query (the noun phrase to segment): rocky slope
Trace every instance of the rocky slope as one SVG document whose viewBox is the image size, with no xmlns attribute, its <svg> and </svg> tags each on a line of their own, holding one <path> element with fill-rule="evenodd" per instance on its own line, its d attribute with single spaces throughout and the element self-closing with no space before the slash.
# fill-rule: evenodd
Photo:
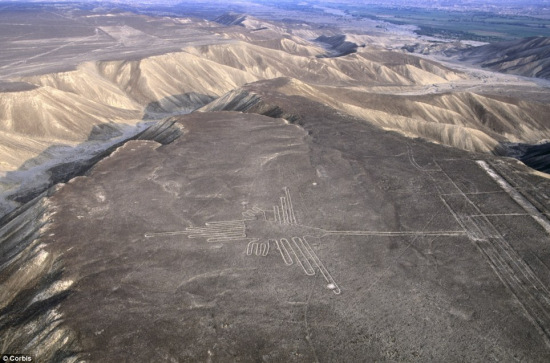
<svg viewBox="0 0 550 363">
<path fill-rule="evenodd" d="M 171 27 L 223 29 L 226 42 L 220 43 L 218 38 L 210 44 L 190 45 L 169 53 L 125 60 L 113 60 L 85 62 L 72 71 L 22 77 L 12 80 L 13 84 L 26 85 L 0 94 L 0 159 L 1 185 L 3 197 L 12 195 L 11 200 L 4 200 L 2 210 L 7 211 L 15 207 L 14 198 L 22 184 L 27 183 L 23 190 L 33 190 L 33 184 L 47 185 L 48 172 L 56 163 L 65 164 L 74 162 L 74 155 L 91 158 L 148 127 L 148 121 L 190 112 L 222 96 L 224 101 L 247 84 L 280 78 L 288 79 L 277 90 L 288 95 L 299 95 L 328 105 L 370 123 L 414 137 L 421 137 L 440 143 L 472 151 L 499 152 L 501 142 L 534 143 L 549 137 L 546 115 L 549 109 L 546 105 L 518 98 L 495 96 L 486 92 L 480 94 L 463 87 L 460 92 L 452 90 L 455 85 L 476 83 L 472 76 L 430 60 L 399 52 L 385 50 L 380 43 L 366 36 L 355 35 L 337 36 L 328 28 L 325 39 L 337 47 L 352 39 L 355 45 L 360 40 L 367 42 L 354 53 L 334 58 L 323 58 L 327 53 L 314 42 L 321 30 L 306 24 L 279 24 L 268 22 L 259 29 L 254 18 L 230 16 L 219 20 L 230 26 L 214 25 L 192 20 Z"/>
<path fill-rule="evenodd" d="M 346 91 L 336 88 L 307 85 L 297 80 L 286 78 L 257 82 L 232 91 L 200 109 L 200 111 L 221 110 L 236 110 L 246 112 L 255 112 L 268 115 L 273 114 L 290 119 L 293 115 L 277 108 L 277 98 L 272 94 L 275 90 L 286 95 L 303 97 L 323 103 L 385 129 L 396 131 L 408 136 L 421 137 L 442 144 L 466 150 L 501 154 L 507 151 L 499 143 L 509 140 L 528 140 L 535 142 L 550 135 L 545 128 L 546 122 L 544 116 L 550 109 L 544 105 L 511 99 L 502 99 L 483 96 L 472 93 L 459 93 L 419 96 L 404 96 L 375 94 L 353 90 Z M 517 123 L 518 118 L 524 120 L 522 124 Z"/>
<path fill-rule="evenodd" d="M 514 41 L 497 43 L 490 44 L 465 50 L 461 52 L 461 59 L 468 61 L 499 72 L 508 73 L 531 77 L 550 79 L 550 37 L 532 37 Z"/>
<path fill-rule="evenodd" d="M 166 141 L 164 145 L 148 140 L 129 141 L 88 171 L 11 216 L 0 234 L 0 247 L 5 250 L 5 265 L 0 265 L 0 279 L 9 290 L 0 325 L 0 335 L 11 350 L 23 349 L 44 361 L 197 360 L 271 360 L 275 361 L 393 359 L 425 361 L 433 357 L 443 360 L 507 359 L 511 357 L 542 362 L 550 357 L 546 312 L 548 294 L 547 236 L 532 211 L 524 210 L 480 167 L 479 157 L 490 170 L 507 170 L 512 182 L 522 180 L 522 192 L 533 192 L 540 204 L 549 205 L 535 187 L 546 188 L 549 180 L 534 176 L 522 168 L 487 155 L 474 154 L 385 131 L 362 120 L 302 96 L 290 96 L 274 91 L 263 99 L 242 90 L 232 96 L 233 108 L 248 112 L 208 111 L 179 116 L 143 135 Z M 220 98 L 208 107 L 230 106 Z M 493 213 L 501 208 L 515 212 L 510 215 Z M 257 112 L 293 120 L 261 116 Z M 28 262 L 28 269 L 14 268 Z M 480 342 L 480 331 L 488 338 Z M 261 83 L 254 84 L 257 94 Z"/>
<path fill-rule="evenodd" d="M 8 198 L 0 219 L 0 341 L 3 352 L 25 352 L 44 362 L 109 361 L 389 361 L 516 360 L 544 362 L 550 360 L 550 312 L 549 181 L 518 162 L 490 154 L 507 154 L 537 165 L 545 163 L 548 143 L 534 148 L 526 144 L 549 138 L 548 105 L 519 94 L 509 97 L 478 86 L 479 79 L 430 60 L 383 49 L 380 44 L 367 44 L 351 54 L 330 58 L 312 41 L 320 35 L 302 27 L 296 32 L 251 18 L 218 18 L 231 26 L 206 26 L 226 30 L 224 43 L 194 44 L 160 55 L 88 62 L 71 71 L 23 77 L 12 82 L 22 86 L 0 94 L 0 158 L 4 174 L 0 186 Z M 141 43 L 140 33 L 112 25 L 126 41 Z"/>
</svg>

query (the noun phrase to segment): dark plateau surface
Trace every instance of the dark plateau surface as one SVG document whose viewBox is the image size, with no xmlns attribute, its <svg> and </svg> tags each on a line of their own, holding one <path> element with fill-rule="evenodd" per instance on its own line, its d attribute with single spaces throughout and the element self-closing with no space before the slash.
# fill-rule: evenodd
<svg viewBox="0 0 550 363">
<path fill-rule="evenodd" d="M 28 279 L 28 287 L 1 308 L 0 337 L 6 350 L 29 349 L 42 361 L 79 360 L 98 362 L 140 361 L 293 362 L 316 361 L 519 361 L 542 362 L 550 360 L 550 297 L 548 199 L 550 180 L 533 175 L 515 161 L 469 153 L 384 131 L 305 98 L 285 96 L 257 86 L 257 101 L 242 111 L 197 112 L 178 117 L 150 132 L 149 140 L 131 140 L 115 150 L 86 173 L 56 187 L 10 216 L 0 231 L 2 253 L 1 280 L 23 281 L 13 261 L 28 261 L 38 272 Z M 239 100 L 227 100 L 228 108 L 238 108 Z"/>
</svg>

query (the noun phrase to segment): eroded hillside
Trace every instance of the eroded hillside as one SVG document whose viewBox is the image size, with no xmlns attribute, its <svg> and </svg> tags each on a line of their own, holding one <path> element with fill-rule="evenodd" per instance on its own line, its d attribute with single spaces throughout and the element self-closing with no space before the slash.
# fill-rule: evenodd
<svg viewBox="0 0 550 363">
<path fill-rule="evenodd" d="M 240 14 L 228 14 L 213 21 L 167 16 L 151 16 L 96 10 L 88 12 L 43 12 L 44 32 L 32 32 L 24 44 L 35 52 L 24 61 L 13 59 L 28 28 L 24 17 L 18 16 L 0 58 L 0 130 L 0 264 L 0 344 L 3 352 L 22 352 L 41 362 L 172 361 L 264 361 L 268 362 L 339 361 L 548 361 L 550 357 L 550 220 L 550 179 L 502 153 L 547 169 L 548 144 L 530 145 L 550 137 L 548 119 L 550 93 L 532 80 L 454 65 L 394 50 L 411 41 L 408 34 L 382 34 L 380 28 L 367 32 L 296 20 L 276 22 Z M 63 33 L 62 27 L 74 27 L 74 34 Z"/>
<path fill-rule="evenodd" d="M 469 49 L 460 52 L 460 56 L 464 60 L 475 63 L 487 68 L 500 72 L 522 75 L 528 77 L 534 77 L 550 79 L 550 37 L 533 37 L 512 41 L 495 43 Z"/>
<path fill-rule="evenodd" d="M 550 137 L 545 116 L 550 109 L 546 105 L 518 98 L 497 96 L 480 92 L 478 77 L 467 72 L 454 70 L 435 61 L 383 48 L 381 38 L 354 34 L 338 36 L 332 28 L 313 27 L 305 23 L 279 24 L 233 15 L 218 20 L 227 24 L 212 23 L 193 19 L 169 23 L 173 27 L 212 33 L 211 45 L 202 37 L 200 44 L 189 43 L 175 50 L 158 55 L 133 56 L 128 59 L 90 61 L 79 64 L 75 70 L 14 78 L 10 81 L 27 86 L 15 91 L 0 93 L 0 170 L 3 174 L 2 187 L 5 194 L 12 193 L 24 183 L 29 191 L 33 188 L 27 171 L 42 168 L 40 179 L 47 178 L 47 169 L 58 160 L 73 160 L 75 154 L 85 155 L 94 154 L 143 130 L 153 120 L 176 114 L 184 114 L 204 106 L 222 96 L 237 93 L 255 83 L 283 78 L 286 82 L 264 83 L 285 94 L 305 97 L 330 106 L 364 121 L 414 137 L 420 137 L 446 145 L 471 151 L 500 152 L 500 144 L 504 142 L 534 143 Z M 322 35 L 341 44 L 362 41 L 352 54 L 337 56 L 317 39 Z M 111 26 L 100 28 L 119 37 L 125 46 L 140 39 L 128 24 L 118 28 Z M 522 87 L 530 87 L 523 80 Z"/>
</svg>

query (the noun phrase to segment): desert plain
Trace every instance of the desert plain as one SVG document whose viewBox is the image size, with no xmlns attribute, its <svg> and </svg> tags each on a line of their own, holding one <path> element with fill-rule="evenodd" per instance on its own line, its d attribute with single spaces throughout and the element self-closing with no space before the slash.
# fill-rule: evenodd
<svg viewBox="0 0 550 363">
<path fill-rule="evenodd" d="M 39 362 L 189 361 L 226 362 L 517 361 L 544 362 L 550 359 L 550 243 L 548 155 L 550 93 L 546 70 L 544 54 L 549 38 L 519 39 L 495 45 L 420 36 L 409 26 L 350 16 L 334 7 L 317 7 L 313 15 L 271 4 L 198 2 L 186 7 L 4 3 L 0 9 L 1 46 L 0 65 L 0 345 L 2 354 L 28 354 Z M 501 49 L 515 49 L 500 58 L 492 58 Z"/>
</svg>

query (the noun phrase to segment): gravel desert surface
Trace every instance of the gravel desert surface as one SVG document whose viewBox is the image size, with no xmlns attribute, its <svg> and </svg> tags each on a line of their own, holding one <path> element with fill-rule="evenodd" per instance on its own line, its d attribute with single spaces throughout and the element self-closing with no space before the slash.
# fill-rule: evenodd
<svg viewBox="0 0 550 363">
<path fill-rule="evenodd" d="M 515 40 L 506 60 L 491 58 L 503 43 L 473 47 L 416 35 L 413 27 L 354 17 L 333 7 L 317 7 L 310 17 L 287 8 L 255 3 L 242 13 L 245 2 L 230 9 L 217 3 L 201 2 L 192 9 L 165 8 L 58 4 L 3 3 L 0 8 L 0 297 L 0 354 L 29 354 L 39 362 L 202 361 L 212 362 L 499 361 L 547 362 L 550 358 L 550 186 L 548 153 L 550 92 L 543 50 L 535 60 L 526 48 L 546 47 L 547 39 Z"/>
</svg>

